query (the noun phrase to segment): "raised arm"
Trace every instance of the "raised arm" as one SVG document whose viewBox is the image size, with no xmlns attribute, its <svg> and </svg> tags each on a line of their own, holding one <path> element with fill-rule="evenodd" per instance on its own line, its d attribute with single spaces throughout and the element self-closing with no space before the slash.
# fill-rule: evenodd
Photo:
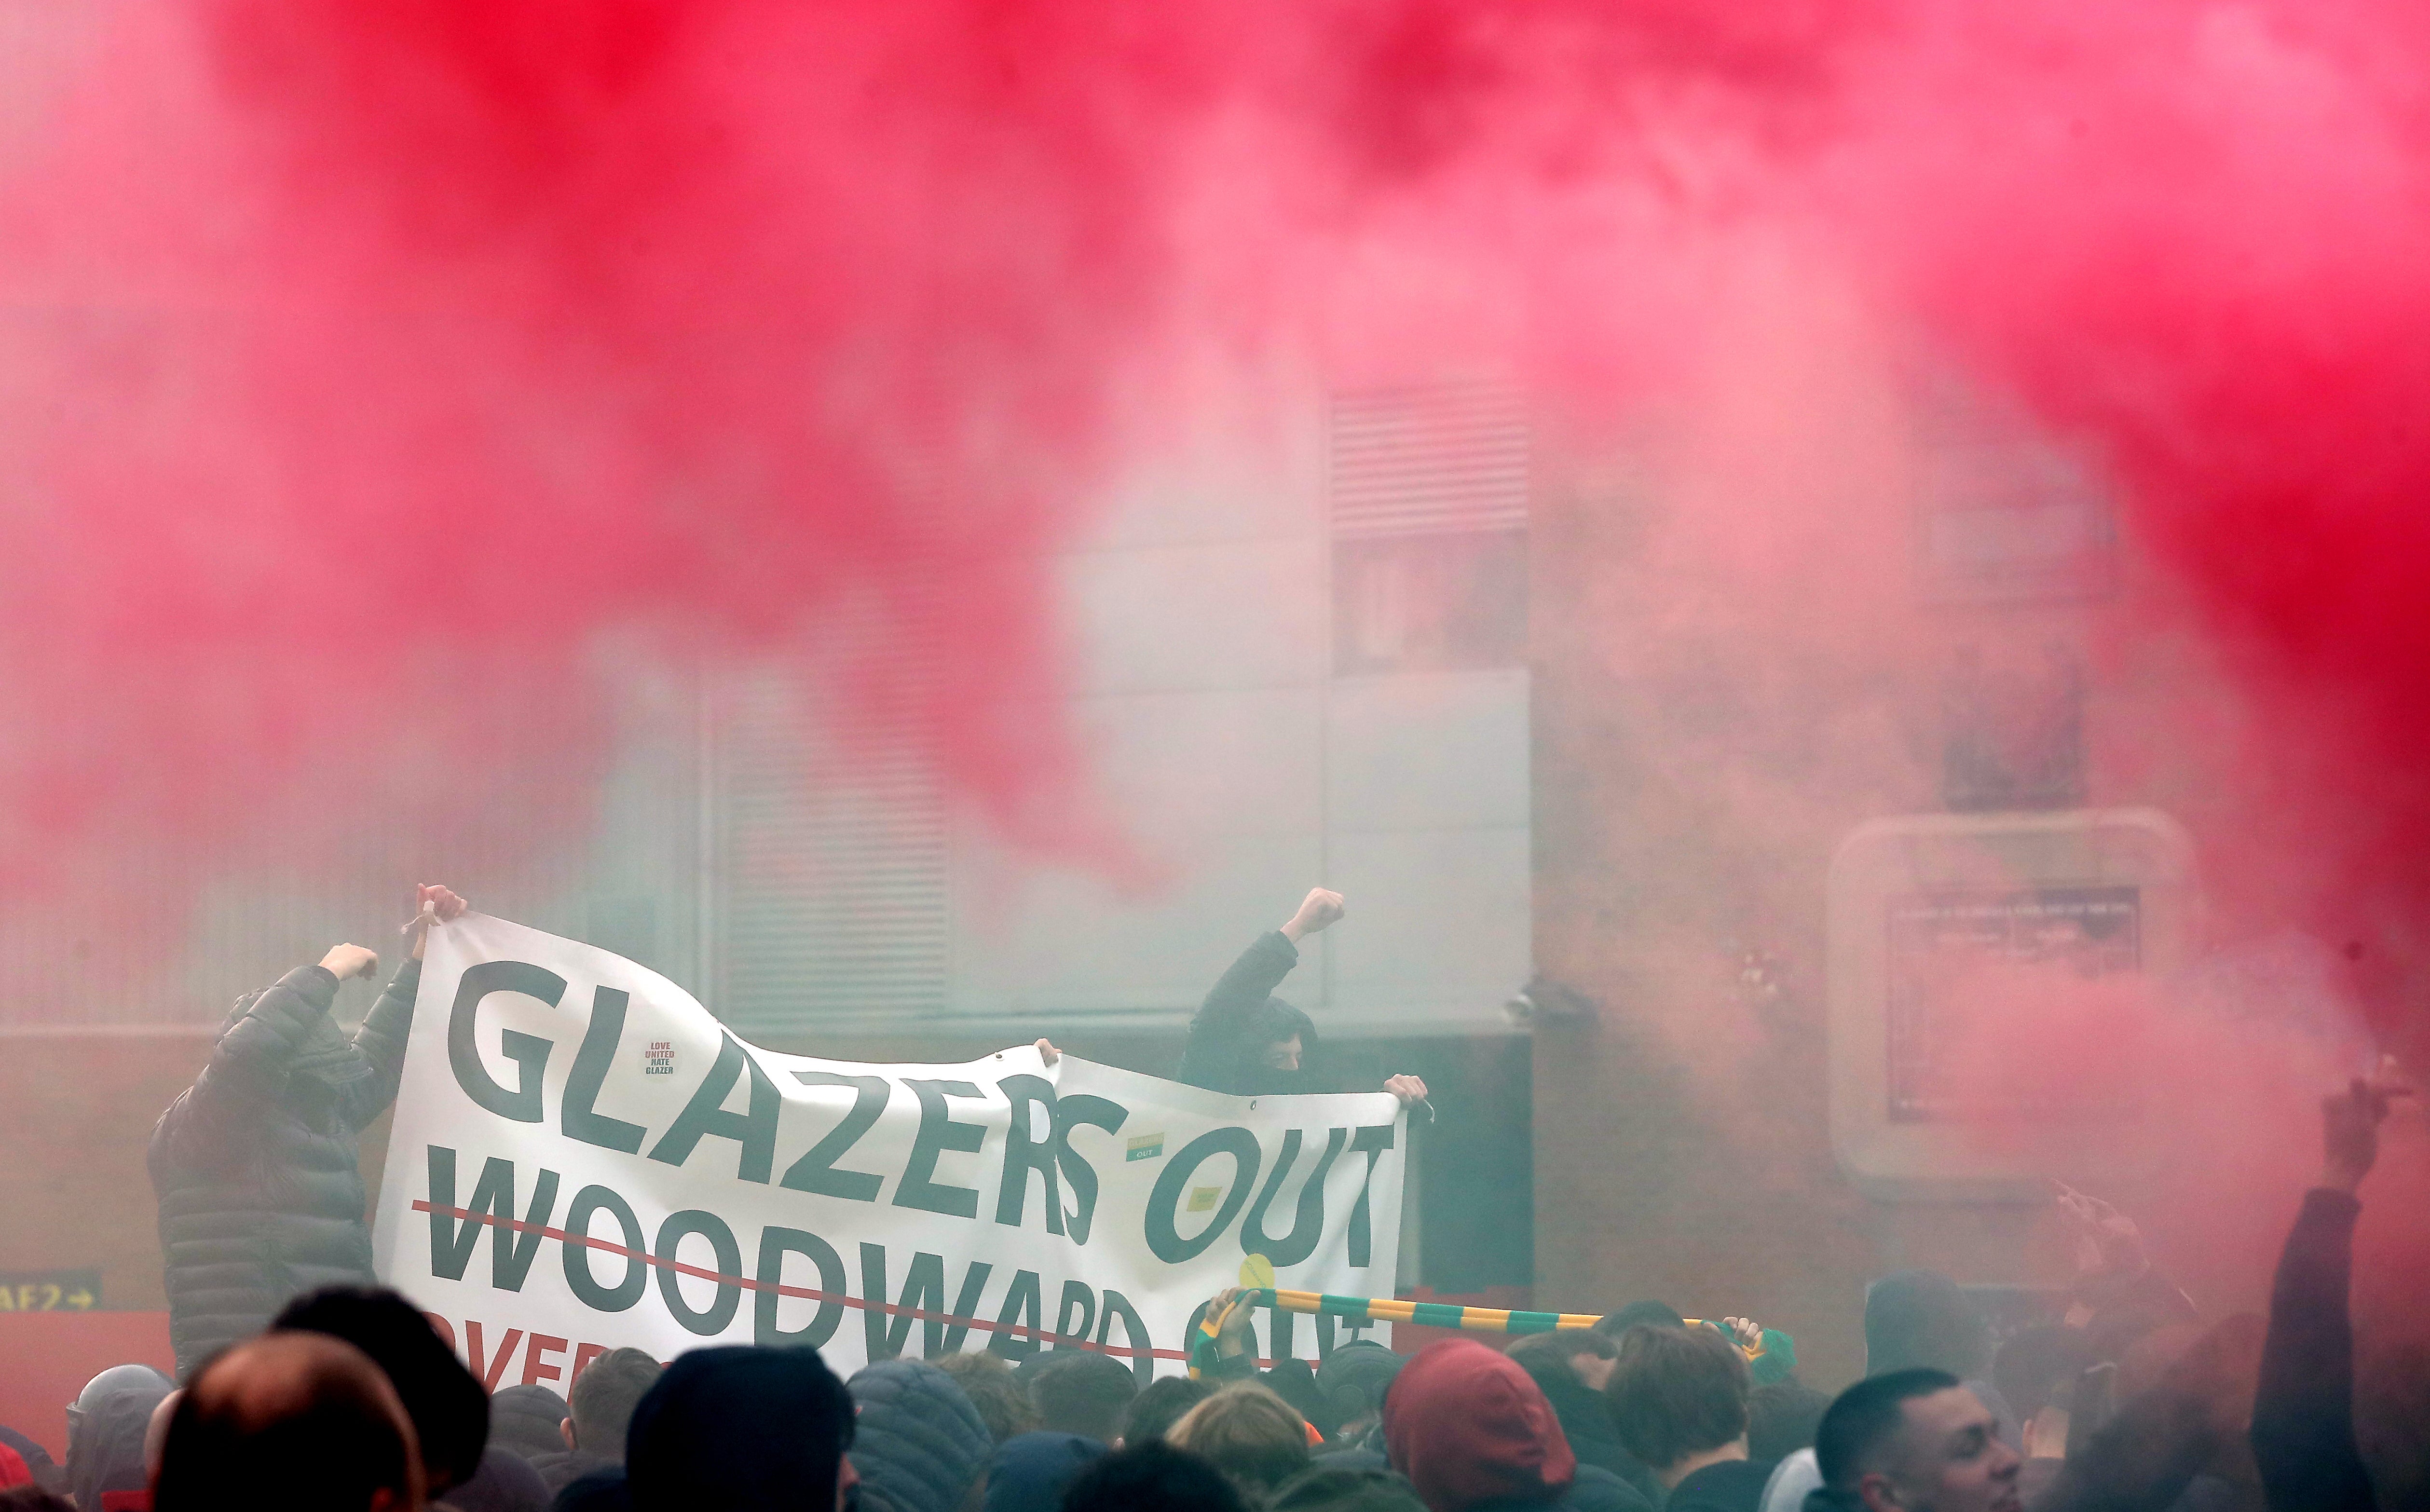
<svg viewBox="0 0 2430 1512">
<path fill-rule="evenodd" d="M 2193 1323 L 2201 1317 L 2190 1298 L 2152 1263 L 2135 1221 L 2105 1202 L 2054 1179 L 2047 1182 L 2058 1210 L 2075 1230 L 2076 1269 L 2072 1304 L 2065 1320 L 2070 1326 L 2090 1327 L 2106 1313 L 2133 1311 L 2146 1315 L 2156 1323 Z"/>
<path fill-rule="evenodd" d="M 358 1130 L 374 1121 L 392 1103 L 398 1088 L 429 929 L 461 917 L 470 906 L 443 885 L 422 885 L 417 888 L 417 912 L 401 932 L 408 947 L 408 957 L 355 1036 L 355 1043 L 373 1067 L 373 1075 L 345 1088 L 345 1114 Z"/>
<path fill-rule="evenodd" d="M 1247 1044 L 1263 1005 L 1298 962 L 1297 941 L 1336 922 L 1345 914 L 1341 894 L 1315 888 L 1279 929 L 1259 936 L 1219 979 L 1191 1021 L 1178 1075 L 1184 1083 L 1229 1092 L 1244 1054 L 1255 1047 Z"/>
<path fill-rule="evenodd" d="M 188 1167 L 214 1165 L 227 1158 L 256 1119 L 278 1097 L 295 1058 L 326 1016 L 341 979 L 373 974 L 378 965 L 375 952 L 346 943 L 331 949 L 319 965 L 294 969 L 259 995 L 242 1018 L 222 1034 L 204 1070 L 162 1116 L 151 1140 L 154 1160 Z"/>
<path fill-rule="evenodd" d="M 2405 1091 L 2388 1082 L 2355 1078 L 2346 1091 L 2323 1100 L 2324 1166 L 2319 1184 L 2306 1193 L 2275 1274 L 2251 1430 L 2253 1454 L 2272 1512 L 2356 1512 L 2376 1507 L 2374 1492 L 2356 1448 L 2352 1417 L 2353 1345 L 2349 1301 L 2353 1229 L 2360 1209 L 2355 1191 L 2377 1159 L 2377 1132 L 2391 1099 Z"/>
</svg>

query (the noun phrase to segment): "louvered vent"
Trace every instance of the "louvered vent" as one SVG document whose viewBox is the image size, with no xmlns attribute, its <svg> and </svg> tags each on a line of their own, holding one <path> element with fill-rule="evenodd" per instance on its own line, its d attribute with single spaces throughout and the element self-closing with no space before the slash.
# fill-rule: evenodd
<svg viewBox="0 0 2430 1512">
<path fill-rule="evenodd" d="M 840 700 L 806 691 L 799 668 L 771 667 L 720 676 L 712 690 L 710 822 L 714 871 L 712 911 L 715 979 L 711 1005 L 726 1022 L 758 1033 L 793 1029 L 846 1017 L 937 1013 L 946 1005 L 949 957 L 948 834 L 942 786 L 912 718 L 851 708 Z"/>
<path fill-rule="evenodd" d="M 1506 386 L 1476 384 L 1379 389 L 1338 393 L 1331 404 L 1328 473 L 1332 529 L 1337 539 L 1523 529 L 1527 521 L 1530 432 L 1523 395 Z"/>
<path fill-rule="evenodd" d="M 1523 398 L 1508 387 L 1473 384 L 1371 390 L 1336 394 L 1329 417 L 1327 472 L 1334 606 L 1334 672 L 1341 676 L 1523 665 L 1526 656 L 1527 524 L 1531 436 Z"/>
</svg>

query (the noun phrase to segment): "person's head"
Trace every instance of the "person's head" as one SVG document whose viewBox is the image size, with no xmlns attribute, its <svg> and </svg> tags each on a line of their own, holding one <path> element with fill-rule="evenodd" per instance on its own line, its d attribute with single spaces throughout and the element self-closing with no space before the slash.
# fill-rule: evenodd
<svg viewBox="0 0 2430 1512">
<path fill-rule="evenodd" d="M 273 1330 L 319 1333 L 340 1338 L 362 1352 L 384 1372 L 412 1421 L 429 1493 L 436 1497 L 476 1474 L 489 1431 L 489 1400 L 480 1383 L 432 1328 L 426 1317 L 397 1292 L 381 1288 L 332 1287 L 293 1300 L 273 1321 Z"/>
<path fill-rule="evenodd" d="M 1183 1376 L 1159 1377 L 1140 1392 L 1124 1410 L 1119 1431 L 1119 1445 L 1126 1448 L 1165 1438 L 1174 1421 L 1215 1392 L 1213 1383 Z"/>
<path fill-rule="evenodd" d="M 1280 997 L 1270 997 L 1254 1013 L 1246 1026 L 1244 1041 L 1255 1069 L 1268 1072 L 1296 1072 L 1303 1069 L 1306 1055 L 1316 1036 L 1313 1023 L 1307 1014 Z"/>
<path fill-rule="evenodd" d="M 521 1455 L 504 1449 L 492 1448 L 485 1452 L 474 1475 L 448 1491 L 442 1506 L 449 1512 L 550 1512 L 553 1493 L 538 1470 Z"/>
<path fill-rule="evenodd" d="M 857 1432 L 853 1400 L 814 1350 L 724 1345 L 690 1351 L 666 1367 L 634 1409 L 626 1437 L 626 1482 L 634 1512 L 687 1512 L 712 1505 L 724 1512 L 790 1512 L 838 1504 L 855 1477 L 845 1454 Z"/>
<path fill-rule="evenodd" d="M 616 1460 L 624 1458 L 628 1426 L 638 1403 L 661 1375 L 661 1363 L 644 1351 L 629 1347 L 613 1350 L 597 1357 L 574 1379 L 569 1393 L 569 1414 L 563 1426 L 567 1446 Z"/>
<path fill-rule="evenodd" d="M 1872 1376 L 1843 1391 L 1824 1414 L 1816 1436 L 1817 1461 L 1825 1487 L 1845 1505 L 1873 1512 L 2019 1512 L 2019 1455 L 2000 1440 L 1992 1414 L 1953 1373 L 1919 1367 Z"/>
<path fill-rule="evenodd" d="M 529 1384 L 506 1387 L 491 1394 L 489 1447 L 525 1458 L 557 1452 L 568 1446 L 566 1424 L 571 1421 L 568 1401 L 547 1386 Z"/>
<path fill-rule="evenodd" d="M 1406 1478 L 1389 1470 L 1334 1465 L 1314 1466 L 1281 1487 L 1267 1504 L 1267 1512 L 1427 1512 Z"/>
<path fill-rule="evenodd" d="M 897 1357 L 868 1365 L 846 1383 L 858 1413 L 854 1461 L 867 1495 L 874 1493 L 896 1512 L 957 1512 L 967 1505 L 974 1509 L 983 1491 L 983 1476 L 995 1445 L 976 1409 L 946 1372 L 924 1361 Z"/>
<path fill-rule="evenodd" d="M 1060 1512 L 1137 1512 L 1145 1507 L 1163 1512 L 1249 1512 L 1246 1504 L 1228 1479 L 1210 1463 L 1161 1440 L 1126 1447 L 1099 1458 L 1072 1483 L 1065 1494 Z"/>
<path fill-rule="evenodd" d="M 1075 1435 L 1038 1431 L 1012 1436 L 997 1447 L 985 1476 L 983 1512 L 1056 1512 L 1070 1483 L 1108 1451 L 1104 1443 Z"/>
<path fill-rule="evenodd" d="M 1106 1355 L 1085 1351 L 1069 1351 L 1040 1370 L 1030 1384 L 1030 1395 L 1039 1411 L 1040 1429 L 1075 1434 L 1109 1444 L 1119 1436 L 1123 1412 L 1140 1389 L 1132 1367 Z"/>
<path fill-rule="evenodd" d="M 0 1512 L 79 1512 L 74 1502 L 35 1483 L 29 1482 L 0 1488 Z"/>
<path fill-rule="evenodd" d="M 2074 1384 L 2081 1371 L 2091 1363 L 2088 1341 L 2082 1330 L 2056 1323 L 2038 1323 L 2021 1330 L 2000 1345 L 1992 1366 L 1991 1382 L 2021 1425 L 2026 1457 L 2063 1457 L 2068 1434 Z"/>
<path fill-rule="evenodd" d="M 1618 1352 L 1605 1395 L 1622 1444 L 1667 1485 L 1673 1484 L 1702 1459 L 1743 1442 L 1748 1425 L 1746 1400 L 1751 1385 L 1745 1355 L 1714 1330 L 1647 1325 L 1633 1327 L 1618 1339 Z"/>
<path fill-rule="evenodd" d="M 1593 1331 L 1617 1338 L 1633 1327 L 1644 1325 L 1685 1327 L 1685 1320 L 1678 1310 L 1658 1300 L 1647 1299 L 1630 1303 L 1615 1312 L 1601 1317 L 1593 1326 Z"/>
<path fill-rule="evenodd" d="M 1606 1386 L 1619 1352 L 1617 1337 L 1589 1328 L 1559 1330 L 1524 1336 L 1512 1344 L 1506 1353 L 1541 1384 L 1549 1377 L 1564 1377 L 1597 1392 Z"/>
<path fill-rule="evenodd" d="M 25 1464 L 29 1472 L 47 1485 L 51 1473 L 60 1469 L 58 1463 L 42 1443 L 4 1424 L 0 1424 L 0 1447 L 13 1451 Z"/>
<path fill-rule="evenodd" d="M 174 1382 L 156 1367 L 141 1364 L 124 1364 L 107 1368 L 89 1380 L 66 1409 L 70 1455 L 74 1457 L 79 1438 L 87 1432 L 102 1404 L 132 1392 L 141 1394 L 154 1403 L 174 1389 Z"/>
<path fill-rule="evenodd" d="M 143 1447 L 152 1416 L 160 1401 L 172 1393 L 173 1384 L 165 1374 L 147 1365 L 120 1365 L 104 1371 L 90 1380 L 68 1408 L 68 1454 L 65 1468 L 66 1487 L 81 1505 L 97 1507 L 106 1492 L 141 1489 L 148 1481 Z"/>
<path fill-rule="evenodd" d="M 183 1395 L 182 1389 L 171 1392 L 157 1404 L 148 1421 L 143 1440 L 143 1456 L 147 1485 L 158 1476 L 169 1428 L 176 1406 Z"/>
<path fill-rule="evenodd" d="M 1339 1346 L 1325 1357 L 1316 1372 L 1315 1385 L 1338 1431 L 1349 1430 L 1378 1419 L 1388 1388 L 1405 1363 L 1405 1358 L 1378 1342 L 1355 1340 Z"/>
<path fill-rule="evenodd" d="M 153 1495 L 157 1512 L 178 1512 L 240 1504 L 268 1512 L 408 1512 L 423 1505 L 424 1481 L 411 1420 L 388 1377 L 362 1352 L 334 1338 L 309 1333 L 275 1333 L 225 1349 L 196 1371 L 173 1415 Z"/>
<path fill-rule="evenodd" d="M 1749 1458 L 1757 1461 L 1776 1461 L 1813 1445 L 1820 1420 L 1832 1400 L 1828 1394 L 1791 1381 L 1780 1380 L 1756 1387 L 1747 1397 Z"/>
<path fill-rule="evenodd" d="M 1930 1271 L 1909 1270 L 1884 1276 L 1867 1288 L 1864 1318 L 1868 1375 L 1918 1368 L 1939 1370 L 1964 1379 L 1980 1376 L 1991 1348 L 1991 1334 L 1981 1312 L 1952 1279 Z"/>
<path fill-rule="evenodd" d="M 1489 1501 L 1553 1502 L 1575 1481 L 1576 1460 L 1542 1391 L 1518 1364 L 1475 1339 L 1456 1338 L 1433 1344 L 1410 1358 L 1391 1386 L 1383 1411 L 1385 1448 L 1390 1467 L 1406 1477 L 1433 1512 L 1456 1512 Z"/>
<path fill-rule="evenodd" d="M 1260 1502 L 1309 1464 L 1307 1422 L 1301 1416 L 1272 1392 L 1252 1383 L 1223 1387 L 1190 1410 L 1167 1432 L 1166 1442 L 1208 1460 L 1242 1488 L 1245 1496 Z"/>
<path fill-rule="evenodd" d="M 933 1362 L 956 1382 L 979 1414 L 993 1442 L 1000 1445 L 1011 1438 L 1039 1429 L 1040 1417 L 1027 1390 L 1016 1377 L 1008 1362 L 992 1352 L 979 1351 L 944 1355 Z"/>
</svg>

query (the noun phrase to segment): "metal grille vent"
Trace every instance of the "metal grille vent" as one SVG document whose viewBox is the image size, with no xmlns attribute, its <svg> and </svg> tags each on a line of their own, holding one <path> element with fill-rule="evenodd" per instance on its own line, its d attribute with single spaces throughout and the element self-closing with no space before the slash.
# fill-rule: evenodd
<svg viewBox="0 0 2430 1512">
<path fill-rule="evenodd" d="M 844 1017 L 938 1013 L 947 1005 L 950 932 L 948 822 L 943 789 L 915 713 L 855 707 L 796 664 L 759 667 L 713 678 L 710 696 L 713 1007 L 730 1024 L 762 1033 L 808 1026 Z M 921 698 L 915 688 L 899 704 L 916 707 Z"/>
<path fill-rule="evenodd" d="M 1332 531 L 1337 539 L 1524 529 L 1527 520 L 1530 431 L 1523 396 L 1506 385 L 1470 384 L 1377 389 L 1337 393 L 1332 400 L 1329 428 L 1328 480 Z"/>
</svg>

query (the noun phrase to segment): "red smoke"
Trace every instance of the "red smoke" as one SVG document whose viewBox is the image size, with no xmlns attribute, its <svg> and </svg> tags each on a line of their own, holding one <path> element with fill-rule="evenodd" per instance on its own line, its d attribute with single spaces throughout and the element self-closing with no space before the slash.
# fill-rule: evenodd
<svg viewBox="0 0 2430 1512">
<path fill-rule="evenodd" d="M 30 871 L 85 845 L 235 844 L 297 779 L 337 800 L 471 814 L 508 734 L 579 773 L 599 758 L 604 722 L 588 658 L 611 629 L 683 654 L 778 640 L 805 617 L 870 605 L 941 645 L 941 690 L 863 667 L 863 696 L 926 700 L 961 789 L 1033 841 L 1068 840 L 1083 775 L 1048 723 L 1059 666 L 1041 556 L 1068 538 L 1121 463 L 1154 450 L 1203 355 L 1308 354 L 1339 374 L 1495 359 L 1585 415 L 1673 418 L 1835 353 L 1941 353 L 2051 430 L 2094 446 L 2171 604 L 2183 603 L 2247 707 L 2179 712 L 2243 731 L 2200 828 L 2207 880 L 2239 928 L 2297 924 L 2360 946 L 2385 1027 L 2421 975 L 2430 813 L 2418 753 L 2430 741 L 2430 162 L 2420 16 L 2390 3 L 1980 7 L 1929 0 L 1798 6 L 1380 3 L 1137 8 L 1048 0 L 886 4 L 225 1 L 122 8 L 91 44 L 72 44 L 11 183 L 0 266 L 16 316 L 0 419 L 18 493 L 0 547 L 13 714 L 0 758 L 0 807 Z M 1690 619 L 1815 565 L 1839 507 L 1883 508 L 1896 447 L 1834 451 L 1821 422 L 1872 402 L 1814 371 L 1815 452 L 1838 476 L 1792 478 L 1723 444 L 1681 450 L 1685 499 L 1735 573 Z M 1900 568 L 1824 561 L 1802 650 L 1894 652 L 1861 601 Z M 1729 516 L 1748 489 L 1789 502 Z"/>
<path fill-rule="evenodd" d="M 1051 843 L 1074 774 L 1051 721 L 1058 668 L 1036 560 L 1079 514 L 1097 472 L 1123 352 L 1104 334 L 1145 325 L 1158 232 L 1139 215 L 1169 84 L 1143 48 L 1128 82 L 1101 76 L 1121 40 L 1074 17 L 947 6 L 229 4 L 125 7 L 89 41 L 8 188 L 8 445 L 21 501 L 3 528 L 14 739 L 0 767 L 0 806 L 36 866 L 88 845 L 240 845 L 280 793 L 334 767 L 328 831 L 401 802 L 425 821 L 493 811 L 504 772 L 574 811 L 605 734 L 594 665 L 607 630 L 677 656 L 776 641 L 842 606 L 874 620 L 877 645 L 935 641 L 942 685 L 903 683 L 883 656 L 854 669 L 862 697 L 926 703 L 953 777 L 1007 826 Z"/>
</svg>

